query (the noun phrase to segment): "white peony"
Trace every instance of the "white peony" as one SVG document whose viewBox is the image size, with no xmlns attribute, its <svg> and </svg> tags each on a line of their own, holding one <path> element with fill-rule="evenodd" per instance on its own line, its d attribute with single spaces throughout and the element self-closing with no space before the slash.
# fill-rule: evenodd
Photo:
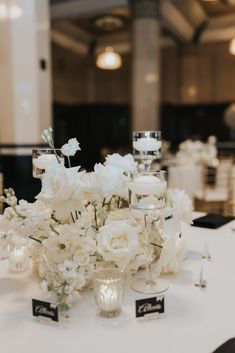
<svg viewBox="0 0 235 353">
<path fill-rule="evenodd" d="M 74 156 L 77 151 L 80 150 L 81 150 L 79 144 L 79 143 L 76 138 L 72 138 L 70 139 L 69 139 L 68 143 L 64 144 L 61 149 L 63 155 L 68 157 L 70 156 Z"/>
<path fill-rule="evenodd" d="M 184 189 L 168 189 L 167 192 L 167 204 L 175 210 L 177 211 L 182 221 L 191 224 L 193 219 L 193 213 L 192 215 L 193 210 L 193 206 L 192 201 L 187 194 Z"/>
<path fill-rule="evenodd" d="M 120 155 L 116 153 L 115 154 L 109 155 L 106 158 L 105 165 L 113 165 L 121 168 L 123 171 L 124 172 L 128 173 L 129 172 L 135 172 L 137 169 L 137 165 L 132 155 L 130 154 L 123 156 Z"/>
<path fill-rule="evenodd" d="M 120 269 L 125 269 L 130 262 L 133 257 L 137 254 L 139 246 L 138 236 L 135 229 L 125 222 L 120 221 L 114 221 L 100 228 L 97 238 L 98 242 L 98 246 L 97 251 L 101 254 L 105 261 L 114 261 Z"/>
</svg>

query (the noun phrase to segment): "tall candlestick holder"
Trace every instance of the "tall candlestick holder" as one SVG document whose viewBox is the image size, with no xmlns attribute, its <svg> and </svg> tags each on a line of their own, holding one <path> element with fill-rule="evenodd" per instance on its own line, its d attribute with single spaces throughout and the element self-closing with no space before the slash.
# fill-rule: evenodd
<svg viewBox="0 0 235 353">
<path fill-rule="evenodd" d="M 131 208 L 141 211 L 143 213 L 144 221 L 145 242 L 146 264 L 146 275 L 143 277 L 134 279 L 131 286 L 134 290 L 141 293 L 150 294 L 160 293 L 166 291 L 169 287 L 167 281 L 154 277 L 151 270 L 152 256 L 151 232 L 152 223 L 154 214 L 157 211 L 166 207 L 166 189 L 167 185 L 166 178 L 166 171 L 159 171 L 157 172 L 146 172 L 140 173 L 134 177 L 132 181 L 129 185 L 130 203 Z"/>
<path fill-rule="evenodd" d="M 150 171 L 153 160 L 158 159 L 161 157 L 161 148 L 162 144 L 161 139 L 161 131 L 134 131 L 133 134 L 133 154 L 135 159 L 138 163 L 140 172 L 141 171 Z"/>
</svg>

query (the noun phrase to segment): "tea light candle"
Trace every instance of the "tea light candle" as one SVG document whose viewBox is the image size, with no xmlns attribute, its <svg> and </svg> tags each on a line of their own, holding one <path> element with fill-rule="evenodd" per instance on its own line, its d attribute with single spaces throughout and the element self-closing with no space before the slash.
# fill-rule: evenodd
<svg viewBox="0 0 235 353">
<path fill-rule="evenodd" d="M 57 162 L 56 156 L 53 154 L 44 154 L 42 155 L 41 155 L 37 158 L 33 158 L 33 164 L 36 168 L 44 170 L 45 169 L 51 165 L 53 163 Z"/>
<path fill-rule="evenodd" d="M 155 176 L 147 175 L 140 175 L 142 176 L 137 176 L 134 180 L 130 185 L 130 188 L 133 193 L 141 195 L 153 195 L 161 193 L 165 191 L 167 186 L 167 182 L 162 180 Z"/>
<path fill-rule="evenodd" d="M 9 254 L 9 259 L 8 257 L 9 262 L 9 266 L 10 270 L 15 271 L 23 271 L 27 269 L 29 264 L 29 260 L 28 253 L 26 246 L 16 246 Z"/>
<path fill-rule="evenodd" d="M 107 284 L 102 284 L 100 288 L 99 299 L 98 297 L 99 302 L 99 306 L 102 311 L 109 312 L 113 312 L 119 309 L 120 306 L 118 292 L 116 288 L 111 288 L 109 285 L 111 284 L 107 282 Z"/>
<path fill-rule="evenodd" d="M 133 145 L 134 149 L 140 152 L 149 151 L 156 151 L 160 149 L 162 144 L 161 141 L 156 140 L 155 138 L 150 137 L 148 138 L 141 138 L 136 141 L 133 142 Z"/>
<path fill-rule="evenodd" d="M 100 315 L 106 317 L 112 317 L 117 315 L 120 313 L 121 309 L 123 293 L 123 277 L 121 272 L 116 270 L 104 270 L 97 274 L 97 277 L 93 280 L 94 286 L 94 293 L 95 299 Z"/>
</svg>

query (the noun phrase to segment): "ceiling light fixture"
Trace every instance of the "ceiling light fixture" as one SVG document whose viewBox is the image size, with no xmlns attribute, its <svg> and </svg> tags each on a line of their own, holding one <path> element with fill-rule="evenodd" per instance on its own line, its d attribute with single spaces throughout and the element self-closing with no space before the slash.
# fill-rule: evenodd
<svg viewBox="0 0 235 353">
<path fill-rule="evenodd" d="M 229 51 L 231 55 L 235 55 L 235 38 L 233 38 L 230 42 L 229 47 Z"/>
<path fill-rule="evenodd" d="M 114 51 L 112 47 L 106 47 L 104 51 L 98 54 L 96 61 L 96 64 L 98 68 L 108 70 L 114 70 L 119 69 L 122 65 L 122 60 L 120 54 Z"/>
</svg>

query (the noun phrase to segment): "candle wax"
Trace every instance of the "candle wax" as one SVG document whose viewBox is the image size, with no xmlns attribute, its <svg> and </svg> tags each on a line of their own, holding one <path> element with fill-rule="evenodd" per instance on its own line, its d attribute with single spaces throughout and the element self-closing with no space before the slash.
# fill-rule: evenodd
<svg viewBox="0 0 235 353">
<path fill-rule="evenodd" d="M 133 142 L 133 146 L 136 150 L 141 152 L 146 151 L 156 151 L 160 149 L 162 143 L 154 138 L 141 138 L 136 141 Z"/>
<path fill-rule="evenodd" d="M 158 178 L 155 176 L 151 176 L 148 175 L 144 176 L 139 176 L 134 179 L 130 186 L 131 191 L 137 194 L 141 195 L 154 195 L 165 191 L 167 186 L 167 185 L 166 181 L 162 181 Z"/>
<path fill-rule="evenodd" d="M 45 155 L 41 155 L 37 158 L 34 158 L 33 160 L 33 164 L 36 168 L 41 169 L 45 169 L 51 165 L 53 163 L 57 162 L 56 156 L 53 154 L 43 154 Z"/>
</svg>

